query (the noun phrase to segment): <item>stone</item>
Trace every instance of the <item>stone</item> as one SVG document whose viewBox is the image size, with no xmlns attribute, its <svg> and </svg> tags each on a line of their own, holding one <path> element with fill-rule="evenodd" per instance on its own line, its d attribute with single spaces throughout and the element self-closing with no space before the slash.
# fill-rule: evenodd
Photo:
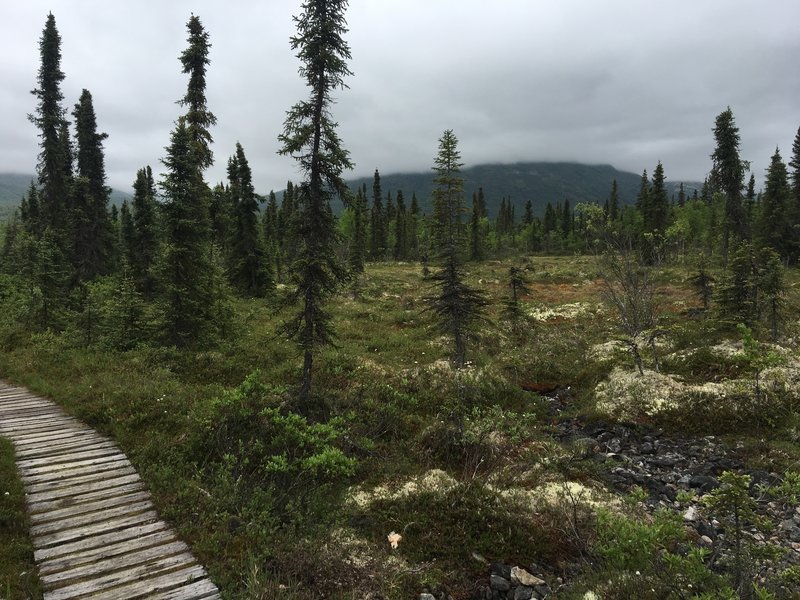
<svg viewBox="0 0 800 600">
<path fill-rule="evenodd" d="M 511 566 L 497 561 L 491 564 L 490 568 L 490 572 L 503 578 L 510 581 L 511 577 Z"/>
<path fill-rule="evenodd" d="M 418 598 L 418 600 L 436 600 L 435 596 L 429 593 L 421 593 Z"/>
<path fill-rule="evenodd" d="M 706 475 L 692 475 L 689 482 L 689 487 L 693 489 L 698 489 L 702 492 L 709 492 L 719 487 L 719 481 L 714 477 Z"/>
<path fill-rule="evenodd" d="M 519 586 L 514 589 L 513 596 L 513 600 L 531 600 L 533 597 L 534 591 L 532 587 L 524 586 Z"/>
<path fill-rule="evenodd" d="M 513 567 L 511 570 L 511 581 L 519 585 L 531 587 L 545 584 L 545 581 L 533 575 L 526 570 L 520 567 Z"/>
<path fill-rule="evenodd" d="M 541 599 L 548 597 L 550 593 L 550 587 L 546 584 L 541 585 L 533 587 L 535 592 Z"/>
<path fill-rule="evenodd" d="M 700 541 L 703 546 L 709 547 L 713 546 L 713 540 L 709 537 L 707 535 L 703 535 L 700 537 Z"/>
<path fill-rule="evenodd" d="M 683 517 L 684 521 L 689 522 L 693 522 L 697 520 L 698 514 L 697 508 L 695 505 L 691 505 L 685 510 Z"/>
<path fill-rule="evenodd" d="M 509 580 L 493 573 L 490 576 L 490 589 L 501 592 L 508 592 L 511 588 L 511 584 Z"/>
<path fill-rule="evenodd" d="M 642 443 L 639 449 L 640 453 L 646 455 L 653 454 L 655 453 L 655 449 L 652 443 L 650 442 L 646 442 Z"/>
</svg>

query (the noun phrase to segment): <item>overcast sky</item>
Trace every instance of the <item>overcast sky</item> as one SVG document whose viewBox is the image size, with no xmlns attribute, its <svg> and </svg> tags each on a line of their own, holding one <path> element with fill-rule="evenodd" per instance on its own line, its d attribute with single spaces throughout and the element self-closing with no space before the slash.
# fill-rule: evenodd
<svg viewBox="0 0 800 600">
<path fill-rule="evenodd" d="M 352 176 L 430 169 L 443 130 L 454 129 L 465 165 L 533 160 L 605 163 L 637 173 L 663 162 L 668 180 L 701 180 L 709 170 L 714 118 L 730 104 L 740 129 L 742 157 L 750 161 L 759 181 L 777 144 L 787 161 L 800 120 L 800 3 L 796 0 L 558 0 L 352 0 L 347 15 L 352 56 L 349 89 L 339 91 L 333 113 L 342 139 L 356 166 Z M 62 40 L 65 105 L 71 110 L 84 87 L 92 92 L 100 129 L 110 134 L 105 145 L 109 184 L 129 191 L 137 169 L 149 163 L 158 174 L 170 131 L 181 109 L 175 103 L 187 86 L 177 57 L 186 46 L 186 22 L 192 11 L 201 18 L 212 44 L 207 82 L 208 104 L 219 120 L 212 130 L 216 163 L 207 176 L 212 184 L 224 178 L 226 160 L 241 141 L 250 162 L 258 192 L 282 189 L 288 179 L 298 179 L 294 161 L 276 154 L 286 110 L 308 93 L 297 72 L 299 63 L 288 45 L 301 0 L 123 0 L 2 0 L 0 14 L 0 171 L 34 172 L 38 133 L 25 116 L 34 110 L 39 39 L 49 10 L 54 14 Z"/>
</svg>

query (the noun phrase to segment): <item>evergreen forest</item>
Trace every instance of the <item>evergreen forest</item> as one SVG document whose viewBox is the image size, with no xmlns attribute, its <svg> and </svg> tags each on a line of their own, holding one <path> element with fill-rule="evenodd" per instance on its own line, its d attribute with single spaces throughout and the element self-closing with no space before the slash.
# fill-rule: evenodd
<svg viewBox="0 0 800 600">
<path fill-rule="evenodd" d="M 455 128 L 430 141 L 430 175 L 417 189 L 391 189 L 376 168 L 370 181 L 347 185 L 355 165 L 337 128 L 335 100 L 351 79 L 346 0 L 305 0 L 294 19 L 296 32 L 288 42 L 308 94 L 287 107 L 282 131 L 271 132 L 277 153 L 292 162 L 284 189 L 258 194 L 246 148 L 214 146 L 215 108 L 208 103 L 207 74 L 213 67 L 212 36 L 196 14 L 186 21 L 186 45 L 175 66 L 186 83 L 163 154 L 129 175 L 134 195 L 116 205 L 107 180 L 103 124 L 89 89 L 69 100 L 63 95 L 62 39 L 53 14 L 47 15 L 38 45 L 40 64 L 31 98 L 30 134 L 39 138 L 36 178 L 1 228 L 0 253 L 0 377 L 54 399 L 70 413 L 115 440 L 143 477 L 158 509 L 190 546 L 226 599 L 440 600 L 800 598 L 800 130 L 791 148 L 775 149 L 760 187 L 741 151 L 743 135 L 725 98 L 708 130 L 708 174 L 700 186 L 668 181 L 668 164 L 647 165 L 634 203 L 621 201 L 617 180 L 608 180 L 603 202 L 562 194 L 540 203 L 469 185 Z M 41 599 L 24 499 L 10 442 L 0 442 L 0 597 Z M 208 169 L 223 162 L 226 180 L 209 182 Z"/>
</svg>

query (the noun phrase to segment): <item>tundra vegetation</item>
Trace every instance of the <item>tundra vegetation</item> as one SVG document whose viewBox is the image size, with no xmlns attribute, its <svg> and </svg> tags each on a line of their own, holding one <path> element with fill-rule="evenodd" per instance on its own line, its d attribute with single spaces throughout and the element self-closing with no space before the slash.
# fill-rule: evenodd
<svg viewBox="0 0 800 600">
<path fill-rule="evenodd" d="M 513 203 L 479 187 L 466 220 L 458 140 L 450 128 L 431 146 L 434 211 L 425 215 L 413 190 L 383 190 L 377 169 L 370 200 L 365 186 L 349 191 L 342 176 L 352 166 L 332 120 L 333 94 L 349 73 L 344 0 L 305 1 L 292 43 L 311 94 L 288 111 L 279 149 L 299 161 L 303 180 L 262 198 L 255 193 L 244 147 L 230 148 L 227 183 L 206 183 L 215 117 L 206 104 L 205 74 L 210 65 L 210 38 L 197 15 L 188 19 L 188 46 L 179 61 L 190 80 L 158 171 L 144 165 L 133 177 L 135 197 L 118 211 L 109 208 L 102 145 L 90 92 L 84 90 L 68 123 L 63 104 L 60 36 L 49 14 L 39 45 L 41 60 L 31 120 L 40 138 L 38 178 L 5 228 L 0 254 L 0 375 L 56 399 L 66 410 L 119 442 L 147 483 L 162 515 L 176 526 L 228 598 L 409 598 L 426 591 L 438 598 L 482 598 L 504 565 L 522 566 L 547 582 L 530 593 L 555 598 L 796 598 L 800 580 L 800 285 L 800 131 L 787 166 L 776 150 L 761 194 L 744 184 L 748 163 L 739 157 L 739 133 L 730 107 L 719 113 L 709 142 L 710 172 L 702 187 L 670 199 L 661 162 L 643 180 L 635 204 L 623 205 L 612 180 L 604 206 L 575 199 L 531 199 L 519 220 Z M 0 439 L 0 594 L 12 599 L 39 597 L 20 481 L 14 476 L 12 448 Z M 335 216 L 329 203 L 335 195 L 345 199 L 344 214 Z M 709 472 L 678 472 L 686 460 Z"/>
</svg>

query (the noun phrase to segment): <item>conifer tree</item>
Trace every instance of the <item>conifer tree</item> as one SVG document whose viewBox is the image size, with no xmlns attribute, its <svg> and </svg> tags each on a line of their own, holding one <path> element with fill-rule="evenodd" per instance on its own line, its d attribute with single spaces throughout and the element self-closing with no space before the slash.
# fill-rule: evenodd
<svg viewBox="0 0 800 600">
<path fill-rule="evenodd" d="M 341 173 L 352 168 L 349 154 L 343 147 L 330 113 L 333 102 L 332 93 L 336 88 L 345 87 L 344 78 L 352 74 L 345 63 L 351 56 L 349 46 L 342 36 L 347 31 L 345 17 L 347 0 L 306 0 L 302 6 L 302 14 L 294 19 L 297 26 L 297 35 L 291 38 L 291 44 L 301 62 L 300 73 L 310 90 L 309 99 L 299 102 L 288 112 L 283 133 L 278 137 L 282 145 L 279 153 L 295 157 L 304 176 L 299 192 L 301 211 L 298 254 L 292 266 L 291 275 L 296 287 L 292 298 L 301 305 L 300 311 L 285 325 L 285 331 L 296 340 L 304 356 L 302 381 L 299 392 L 300 400 L 306 400 L 310 395 L 313 360 L 316 349 L 331 343 L 334 333 L 324 303 L 346 278 L 347 273 L 336 257 L 334 247 L 337 237 L 335 222 L 330 206 L 330 199 L 337 195 L 345 201 L 349 200 L 349 191 Z"/>
<path fill-rule="evenodd" d="M 353 237 L 351 241 L 348 257 L 350 270 L 354 273 L 362 273 L 364 269 L 365 260 L 368 248 L 367 231 L 367 201 L 365 191 L 361 188 L 359 188 L 355 197 L 355 201 L 352 208 L 353 212 Z"/>
<path fill-rule="evenodd" d="M 722 225 L 722 246 L 723 260 L 727 260 L 728 250 L 730 246 L 746 239 L 746 230 L 747 226 L 742 201 L 742 191 L 745 173 L 749 170 L 749 164 L 741 159 L 739 154 L 740 138 L 731 109 L 729 107 L 717 116 L 715 122 L 714 135 L 716 146 L 711 156 L 713 162 L 710 177 L 710 184 L 714 191 L 722 193 L 725 198 L 724 219 Z"/>
<path fill-rule="evenodd" d="M 470 260 L 479 261 L 483 259 L 483 246 L 481 217 L 480 214 L 481 208 L 476 195 L 474 193 L 473 198 L 472 212 L 470 222 Z"/>
<path fill-rule="evenodd" d="M 789 164 L 790 170 L 789 174 L 791 183 L 791 196 L 787 212 L 788 218 L 788 223 L 791 232 L 790 239 L 790 260 L 795 263 L 800 262 L 800 129 L 799 127 L 792 146 L 792 154 Z"/>
<path fill-rule="evenodd" d="M 788 258 L 790 254 L 792 231 L 788 221 L 788 209 L 791 198 L 791 190 L 789 184 L 787 170 L 777 147 L 775 152 L 771 159 L 770 165 L 767 170 L 764 193 L 760 205 L 760 209 L 757 221 L 755 225 L 755 236 L 760 245 L 772 248 L 783 258 Z"/>
<path fill-rule="evenodd" d="M 373 184 L 372 205 L 370 217 L 370 256 L 372 260 L 383 260 L 387 244 L 386 217 L 383 205 L 380 174 L 376 168 L 373 178 Z"/>
<path fill-rule="evenodd" d="M 216 273 L 210 249 L 211 232 L 209 216 L 210 191 L 203 177 L 203 171 L 214 162 L 210 146 L 212 139 L 207 128 L 217 121 L 206 105 L 205 82 L 209 44 L 208 37 L 198 17 L 192 15 L 187 25 L 189 46 L 179 57 L 184 72 L 190 76 L 187 91 L 178 104 L 187 108 L 186 115 L 179 117 L 167 148 L 167 156 L 161 161 L 167 169 L 160 184 L 166 200 L 164 207 L 166 242 L 160 265 L 162 280 L 160 285 L 163 317 L 168 341 L 177 346 L 193 346 L 203 341 L 212 330 L 223 326 L 216 311 L 220 288 L 214 281 Z"/>
<path fill-rule="evenodd" d="M 273 284 L 272 271 L 258 226 L 258 203 L 252 181 L 252 174 L 242 146 L 237 141 L 235 154 L 229 160 L 228 167 L 229 191 L 233 208 L 233 236 L 229 261 L 231 282 L 241 294 L 254 297 L 263 297 Z"/>
<path fill-rule="evenodd" d="M 278 243 L 278 211 L 277 200 L 275 192 L 271 189 L 268 199 L 266 209 L 263 216 L 263 228 L 264 236 L 268 258 L 271 262 L 275 275 L 274 279 L 279 280 L 281 272 L 281 267 Z"/>
<path fill-rule="evenodd" d="M 617 180 L 615 179 L 612 181 L 612 185 L 608 203 L 609 205 L 608 217 L 609 221 L 617 221 L 619 216 L 619 206 L 618 187 Z"/>
<path fill-rule="evenodd" d="M 159 242 L 157 216 L 156 193 L 155 183 L 150 165 L 138 170 L 136 179 L 133 184 L 134 194 L 132 202 L 133 238 L 133 250 L 129 262 L 132 277 L 137 288 L 146 300 L 151 300 L 155 289 L 155 279 L 152 271 L 159 251 Z"/>
<path fill-rule="evenodd" d="M 667 228 L 669 215 L 669 202 L 665 185 L 665 177 L 662 163 L 659 161 L 653 173 L 652 181 L 652 185 L 650 189 L 648 207 L 649 211 L 645 216 L 645 230 L 653 233 L 657 233 L 663 235 Z"/>
<path fill-rule="evenodd" d="M 565 199 L 563 207 L 563 214 L 561 222 L 563 239 L 564 237 L 565 241 L 569 236 L 572 230 L 572 211 L 571 211 L 569 199 Z"/>
<path fill-rule="evenodd" d="M 478 201 L 478 210 L 481 218 L 488 218 L 488 211 L 485 199 L 484 191 L 482 185 L 478 190 L 477 203 Z"/>
<path fill-rule="evenodd" d="M 187 109 L 185 117 L 187 129 L 192 141 L 192 148 L 201 171 L 213 165 L 213 153 L 210 148 L 213 139 L 208 128 L 216 124 L 216 116 L 208 110 L 205 93 L 206 87 L 206 71 L 210 61 L 208 54 L 210 49 L 209 35 L 205 30 L 199 18 L 192 14 L 187 24 L 189 35 L 187 39 L 188 45 L 187 49 L 181 54 L 180 59 L 183 69 L 183 73 L 189 75 L 189 81 L 185 95 L 178 103 Z"/>
<path fill-rule="evenodd" d="M 98 133 L 95 113 L 91 93 L 85 88 L 72 114 L 75 120 L 77 147 L 77 175 L 79 180 L 75 185 L 73 205 L 70 209 L 70 233 L 72 240 L 71 253 L 77 281 L 89 281 L 96 277 L 109 272 L 113 243 L 112 229 L 107 207 L 111 189 L 106 186 L 106 177 L 104 161 L 103 142 L 108 136 L 104 133 Z"/>
<path fill-rule="evenodd" d="M 397 195 L 397 206 L 395 212 L 394 226 L 395 232 L 395 237 L 394 256 L 395 260 L 404 260 L 408 257 L 407 213 L 403 194 L 402 190 L 398 190 Z"/>
<path fill-rule="evenodd" d="M 528 199 L 525 205 L 525 210 L 523 218 L 523 226 L 530 226 L 533 222 L 533 216 L 532 201 Z"/>
<path fill-rule="evenodd" d="M 396 209 L 393 200 L 392 192 L 388 190 L 386 200 L 386 207 L 385 218 L 387 229 L 396 216 Z"/>
<path fill-rule="evenodd" d="M 120 239 L 122 255 L 128 265 L 132 264 L 136 260 L 135 247 L 135 228 L 130 208 L 127 200 L 124 200 L 121 206 L 119 218 L 120 222 Z"/>
<path fill-rule="evenodd" d="M 555 230 L 557 226 L 557 219 L 556 212 L 551 202 L 548 202 L 546 206 L 543 221 L 543 233 L 546 235 Z"/>
<path fill-rule="evenodd" d="M 412 196 L 410 208 L 408 231 L 409 243 L 408 241 L 410 257 L 416 259 L 419 255 L 419 242 L 418 231 L 420 214 L 418 201 L 415 192 L 412 192 Z"/>
<path fill-rule="evenodd" d="M 441 268 L 432 278 L 439 289 L 438 295 L 427 298 L 431 309 L 437 317 L 437 329 L 452 338 L 453 345 L 452 362 L 456 368 L 463 368 L 466 362 L 466 349 L 472 326 L 480 317 L 486 301 L 482 294 L 465 283 L 461 265 L 462 230 L 461 217 L 463 210 L 463 180 L 460 175 L 460 154 L 457 148 L 458 141 L 452 130 L 446 130 L 439 141 L 439 149 L 433 168 L 435 174 L 433 195 L 434 217 L 434 245 Z"/>
<path fill-rule="evenodd" d="M 68 197 L 71 159 L 65 152 L 65 144 L 63 132 L 66 125 L 65 110 L 62 106 L 63 96 L 60 88 L 65 76 L 61 69 L 61 38 L 57 30 L 54 17 L 51 12 L 47 18 L 46 24 L 39 42 L 40 57 L 41 61 L 37 79 L 37 88 L 32 91 L 38 102 L 35 112 L 27 117 L 39 130 L 40 148 L 37 167 L 38 181 L 41 188 L 39 197 L 43 227 L 50 227 L 55 233 L 59 243 L 64 243 L 66 236 L 66 201 Z M 65 141 L 69 141 L 68 134 Z"/>
<path fill-rule="evenodd" d="M 208 218 L 207 187 L 202 177 L 202 171 L 197 159 L 196 145 L 184 117 L 180 117 L 171 137 L 166 156 L 162 161 L 167 170 L 160 183 L 166 202 L 163 207 L 167 240 L 160 265 L 161 277 L 160 288 L 167 341 L 175 346 L 182 347 L 195 345 L 207 335 L 212 315 L 213 291 L 211 279 L 212 269 L 210 250 L 210 230 Z"/>
</svg>

